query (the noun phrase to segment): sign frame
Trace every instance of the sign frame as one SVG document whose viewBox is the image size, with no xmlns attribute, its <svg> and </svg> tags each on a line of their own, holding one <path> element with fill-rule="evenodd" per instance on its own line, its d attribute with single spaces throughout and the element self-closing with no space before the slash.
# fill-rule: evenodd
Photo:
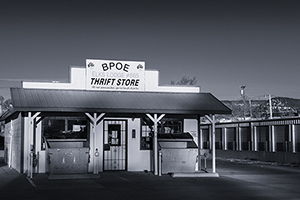
<svg viewBox="0 0 300 200">
<path fill-rule="evenodd" d="M 128 61 L 110 60 L 106 60 L 86 59 L 86 90 L 94 90 L 117 91 L 145 91 L 145 62 L 141 61 Z"/>
</svg>

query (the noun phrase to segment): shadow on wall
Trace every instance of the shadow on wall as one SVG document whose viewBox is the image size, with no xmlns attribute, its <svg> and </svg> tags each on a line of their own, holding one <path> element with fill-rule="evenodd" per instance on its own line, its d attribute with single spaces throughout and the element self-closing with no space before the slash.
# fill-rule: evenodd
<svg viewBox="0 0 300 200">
<path fill-rule="evenodd" d="M 3 155 L 2 158 L 0 155 L 0 167 L 7 165 L 6 164 L 4 161 Z M 1 151 L 0 150 L 0 152 L 1 152 Z"/>
<path fill-rule="evenodd" d="M 4 137 L 0 136 L 0 151 L 3 150 L 4 150 Z"/>
</svg>

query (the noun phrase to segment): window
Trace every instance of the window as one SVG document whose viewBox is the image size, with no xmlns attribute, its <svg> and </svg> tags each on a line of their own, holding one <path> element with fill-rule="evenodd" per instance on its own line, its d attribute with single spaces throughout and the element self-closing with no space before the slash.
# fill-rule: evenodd
<svg viewBox="0 0 300 200">
<path fill-rule="evenodd" d="M 183 121 L 182 119 L 174 118 L 163 118 L 158 126 L 158 133 L 163 134 L 174 134 L 183 133 Z"/>
<path fill-rule="evenodd" d="M 148 118 L 142 118 L 141 121 L 141 150 L 148 150 L 152 149 L 152 145 L 153 127 L 153 122 Z"/>
<path fill-rule="evenodd" d="M 87 119 L 83 117 L 45 117 L 42 122 L 42 149 L 45 149 L 45 139 L 87 139 L 88 137 L 88 130 L 89 128 Z"/>
<path fill-rule="evenodd" d="M 183 133 L 183 119 L 175 118 L 163 118 L 158 125 L 157 130 L 159 135 L 160 134 L 176 134 Z M 141 150 L 151 150 L 153 145 L 153 141 L 154 127 L 153 128 L 154 123 L 148 118 L 142 118 L 141 121 Z"/>
<path fill-rule="evenodd" d="M 120 135 L 121 131 L 121 125 L 119 124 L 109 124 L 108 127 L 108 142 L 110 145 L 111 146 L 121 146 L 120 139 L 121 141 L 121 133 Z"/>
</svg>

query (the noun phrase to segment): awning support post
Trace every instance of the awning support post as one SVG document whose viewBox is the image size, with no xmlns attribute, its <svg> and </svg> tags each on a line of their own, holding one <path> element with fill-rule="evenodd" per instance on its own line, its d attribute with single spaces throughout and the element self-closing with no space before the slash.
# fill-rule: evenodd
<svg viewBox="0 0 300 200">
<path fill-rule="evenodd" d="M 29 138 L 29 163 L 27 176 L 32 179 L 33 177 L 33 171 L 34 167 L 33 164 L 35 153 L 35 123 L 34 123 L 36 118 L 42 112 L 36 112 L 32 117 L 32 113 L 30 112 L 28 112 L 28 120 L 29 124 L 28 128 Z"/>
<path fill-rule="evenodd" d="M 93 117 L 91 114 L 87 113 L 85 113 L 89 118 L 92 122 L 92 137 L 90 138 L 93 138 L 93 151 L 92 149 L 93 155 L 93 174 L 98 174 L 99 170 L 98 164 L 99 160 L 99 149 L 100 148 L 96 147 L 96 129 L 97 123 L 101 121 L 103 116 L 105 115 L 105 113 L 101 113 L 98 117 L 96 112 L 95 114 L 94 112 Z"/>
<path fill-rule="evenodd" d="M 200 127 L 200 122 L 201 124 L 200 116 L 198 116 L 197 118 L 198 124 L 197 122 L 198 126 L 198 155 L 197 159 L 198 163 L 197 167 L 197 171 L 201 171 L 201 137 L 200 130 L 201 132 Z"/>
<path fill-rule="evenodd" d="M 12 166 L 12 147 L 13 133 L 14 133 L 13 130 L 14 132 L 13 127 L 13 120 L 11 120 L 10 124 L 11 122 L 10 129 L 10 142 L 9 157 L 9 164 L 8 165 L 10 169 Z"/>
<path fill-rule="evenodd" d="M 212 123 L 212 172 L 215 173 L 216 173 L 216 165 L 215 158 L 216 160 L 215 156 L 216 158 L 215 153 L 215 115 L 209 115 L 211 116 L 205 115 L 208 120 Z"/>
<path fill-rule="evenodd" d="M 157 133 L 157 125 L 160 120 L 165 116 L 165 114 L 161 114 L 158 118 L 156 113 L 155 115 L 154 113 L 154 117 L 151 116 L 151 114 L 145 114 L 153 121 L 154 125 L 154 135 L 153 137 L 154 141 L 153 145 L 154 144 L 153 148 L 154 154 L 154 174 L 157 175 L 158 175 L 158 150 Z"/>
</svg>

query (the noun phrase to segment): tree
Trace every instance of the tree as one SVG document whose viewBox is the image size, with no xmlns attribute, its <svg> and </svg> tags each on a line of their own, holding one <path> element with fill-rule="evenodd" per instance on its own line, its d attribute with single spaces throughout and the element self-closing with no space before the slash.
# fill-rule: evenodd
<svg viewBox="0 0 300 200">
<path fill-rule="evenodd" d="M 171 83 L 171 85 L 195 85 L 197 84 L 197 80 L 196 77 L 191 78 L 184 76 L 180 81 L 176 82 L 172 80 Z"/>
<path fill-rule="evenodd" d="M 0 137 L 4 137 L 4 130 L 5 126 L 4 125 L 4 121 L 1 121 L 0 124 Z M 0 98 L 0 118 L 2 116 L 3 112 L 3 105 L 4 99 L 1 95 Z M 0 148 L 1 150 L 1 145 L 3 144 L 0 144 Z"/>
<path fill-rule="evenodd" d="M 11 99 L 8 99 L 4 101 L 2 105 L 3 112 L 5 112 L 10 109 L 10 108 L 12 104 L 12 103 Z"/>
<path fill-rule="evenodd" d="M 4 97 L 0 96 L 0 117 L 2 115 L 3 111 L 3 107 Z"/>
<path fill-rule="evenodd" d="M 0 116 L 8 110 L 10 109 L 11 103 L 11 99 L 9 99 L 5 100 L 0 94 Z"/>
</svg>

